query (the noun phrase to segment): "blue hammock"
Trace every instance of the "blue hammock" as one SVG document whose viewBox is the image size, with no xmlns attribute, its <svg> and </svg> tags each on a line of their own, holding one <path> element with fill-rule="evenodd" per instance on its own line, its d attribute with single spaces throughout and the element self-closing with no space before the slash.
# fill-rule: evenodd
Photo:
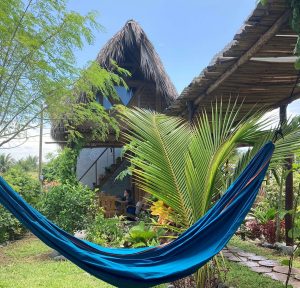
<svg viewBox="0 0 300 288">
<path fill-rule="evenodd" d="M 201 218 L 192 226 L 171 243 L 161 247 L 132 249 L 103 247 L 84 240 L 80 240 L 64 231 L 50 221 L 27 203 L 0 177 L 0 202 L 34 234 L 49 246 L 58 251 L 68 259 L 89 273 L 113 285 L 123 288 L 136 288 L 151 287 L 159 284 L 173 281 L 190 275 L 206 263 L 215 255 L 221 251 L 241 224 L 254 202 L 269 165 L 274 148 L 273 143 L 269 142 L 255 156 L 241 174 L 216 204 Z"/>
</svg>

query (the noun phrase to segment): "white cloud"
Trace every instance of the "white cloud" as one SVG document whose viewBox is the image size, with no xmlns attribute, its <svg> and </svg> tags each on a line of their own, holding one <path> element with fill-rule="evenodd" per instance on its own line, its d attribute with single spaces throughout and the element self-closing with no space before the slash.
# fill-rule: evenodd
<svg viewBox="0 0 300 288">
<path fill-rule="evenodd" d="M 17 160 L 26 157 L 30 155 L 35 156 L 39 156 L 39 129 L 33 129 L 28 132 L 28 139 L 25 141 L 24 139 L 16 140 L 11 141 L 10 143 L 4 146 L 4 148 L 0 148 L 0 153 L 9 154 Z M 56 153 L 59 146 L 56 144 L 47 144 L 44 142 L 54 142 L 50 135 L 50 128 L 45 128 L 43 132 L 43 161 L 46 160 L 45 156 L 49 153 Z"/>
</svg>

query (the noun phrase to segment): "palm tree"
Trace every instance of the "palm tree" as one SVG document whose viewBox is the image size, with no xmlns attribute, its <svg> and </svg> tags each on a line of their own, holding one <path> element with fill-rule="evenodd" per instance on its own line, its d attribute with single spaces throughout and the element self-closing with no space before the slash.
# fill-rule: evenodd
<svg viewBox="0 0 300 288">
<path fill-rule="evenodd" d="M 30 155 L 25 158 L 18 160 L 17 163 L 21 168 L 28 172 L 31 171 L 37 171 L 38 167 L 38 157 L 36 156 L 32 156 Z"/>
<path fill-rule="evenodd" d="M 7 170 L 11 168 L 15 163 L 15 161 L 10 154 L 0 154 L 0 173 L 4 173 L 8 171 Z"/>
<path fill-rule="evenodd" d="M 135 176 L 135 180 L 140 188 L 156 197 L 172 208 L 183 220 L 183 225 L 187 228 L 203 216 L 217 198 L 237 176 L 258 150 L 273 137 L 274 130 L 268 128 L 276 120 L 272 119 L 262 119 L 263 112 L 258 112 L 251 116 L 247 114 L 242 120 L 238 120 L 241 107 L 235 104 L 229 105 L 225 110 L 221 103 L 213 106 L 210 117 L 205 111 L 194 124 L 186 123 L 182 118 L 172 117 L 141 109 L 126 110 L 123 115 L 126 128 L 125 138 L 129 141 L 126 146 L 131 164 L 130 169 Z M 277 165 L 283 161 L 284 156 L 299 149 L 300 145 L 300 133 L 299 120 L 295 120 L 288 130 L 283 128 L 286 137 L 276 142 L 276 147 L 271 165 Z M 226 162 L 241 144 L 251 147 L 248 152 L 243 154 L 238 161 L 235 171 L 226 175 L 223 168 Z M 204 287 L 207 279 L 208 268 L 204 267 L 196 274 L 197 287 Z"/>
</svg>

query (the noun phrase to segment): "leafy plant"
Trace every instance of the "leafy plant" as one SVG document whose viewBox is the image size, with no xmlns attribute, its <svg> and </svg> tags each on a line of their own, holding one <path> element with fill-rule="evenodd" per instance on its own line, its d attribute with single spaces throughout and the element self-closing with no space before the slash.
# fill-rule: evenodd
<svg viewBox="0 0 300 288">
<path fill-rule="evenodd" d="M 263 224 L 267 223 L 268 221 L 273 220 L 275 219 L 276 211 L 277 213 L 276 208 L 272 207 L 270 207 L 269 203 L 265 201 L 260 201 L 255 208 L 253 208 L 251 213 L 248 214 L 252 215 L 258 222 L 258 223 Z"/>
<path fill-rule="evenodd" d="M 87 234 L 88 240 L 93 241 L 91 242 L 97 243 L 103 246 L 119 247 L 123 246 L 125 241 L 124 236 L 128 229 L 126 224 L 123 218 L 116 216 L 112 218 L 105 218 L 102 209 L 97 214 L 93 222 L 88 226 L 87 230 Z"/>
<path fill-rule="evenodd" d="M 58 181 L 64 184 L 68 182 L 77 183 L 75 171 L 77 161 L 77 157 L 79 153 L 79 149 L 72 149 L 66 146 L 58 155 L 53 157 L 43 168 L 43 177 L 47 182 Z"/>
<path fill-rule="evenodd" d="M 257 205 L 249 214 L 256 219 L 249 221 L 246 225 L 248 232 L 248 236 L 253 239 L 258 238 L 264 237 L 268 243 L 274 244 L 276 241 L 276 225 L 275 218 L 279 212 L 276 208 L 270 206 L 270 204 L 266 201 L 260 201 Z M 279 239 L 283 233 L 284 222 L 280 220 L 279 226 L 280 224 L 279 231 Z"/>
<path fill-rule="evenodd" d="M 25 198 L 25 200 L 29 202 L 30 204 L 36 206 L 39 201 L 42 194 L 41 191 L 40 184 L 38 180 L 32 177 L 21 168 L 17 166 L 10 169 L 3 175 L 5 179 L 21 196 Z"/>
<path fill-rule="evenodd" d="M 10 154 L 0 154 L 0 173 L 4 173 L 8 171 L 10 167 L 11 168 L 15 163 L 15 161 Z"/>
<path fill-rule="evenodd" d="M 18 166 L 10 169 L 3 175 L 8 183 L 28 202 L 32 205 L 36 206 L 40 200 L 41 194 L 40 185 L 38 181 L 30 176 L 22 169 Z M 27 231 L 23 225 L 10 213 L 2 206 L 0 206 L 0 242 L 3 242 L 7 240 L 11 240 L 19 238 L 24 235 Z"/>
<path fill-rule="evenodd" d="M 155 246 L 159 244 L 159 237 L 163 236 L 165 231 L 161 228 L 157 228 L 155 229 L 148 226 L 148 228 L 142 220 L 139 224 L 135 226 L 130 229 L 126 238 L 126 239 L 130 244 L 130 246 L 135 247 L 140 247 Z"/>
<path fill-rule="evenodd" d="M 182 119 L 140 109 L 124 110 L 123 119 L 127 126 L 125 137 L 129 142 L 126 147 L 131 164 L 130 170 L 140 188 L 156 197 L 174 210 L 183 220 L 183 224 L 187 227 L 191 225 L 201 217 L 213 204 L 215 200 L 239 174 L 258 150 L 273 137 L 274 131 L 267 128 L 273 120 L 269 119 L 260 119 L 264 112 L 258 112 L 238 120 L 241 106 L 234 104 L 224 108 L 221 103 L 216 104 L 209 116 L 204 111 L 193 125 L 187 123 Z M 295 119 L 289 127 L 283 127 L 285 138 L 277 141 L 271 166 L 282 162 L 286 154 L 299 150 L 299 120 Z M 240 144 L 249 145 L 251 148 L 239 158 L 234 172 L 226 174 L 223 168 L 232 153 Z M 207 274 L 204 267 L 197 281 L 199 287 L 204 287 Z"/>
<path fill-rule="evenodd" d="M 169 223 L 172 222 L 172 218 L 171 214 L 172 212 L 172 208 L 165 205 L 163 201 L 159 200 L 155 202 L 154 201 L 150 208 L 151 212 L 151 215 L 158 216 L 158 224 L 164 225 Z"/>
<path fill-rule="evenodd" d="M 36 156 L 32 156 L 30 155 L 25 158 L 21 159 L 17 161 L 16 165 L 20 166 L 24 171 L 31 172 L 37 171 L 38 167 L 38 157 Z"/>
<path fill-rule="evenodd" d="M 95 214 L 95 209 L 94 202 L 95 192 L 80 183 L 76 184 L 72 183 L 65 183 L 58 186 L 51 187 L 50 189 L 43 194 L 40 205 L 40 210 L 51 220 L 63 229 L 71 233 L 72 233 L 78 230 L 86 229 L 93 219 Z"/>
</svg>

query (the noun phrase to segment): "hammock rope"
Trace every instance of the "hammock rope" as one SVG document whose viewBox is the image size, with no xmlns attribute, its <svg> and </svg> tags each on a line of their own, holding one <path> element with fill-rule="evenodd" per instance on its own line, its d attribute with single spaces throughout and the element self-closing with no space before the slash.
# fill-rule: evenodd
<svg viewBox="0 0 300 288">
<path fill-rule="evenodd" d="M 125 288 L 138 288 L 151 287 L 159 284 L 177 280 L 193 273 L 208 262 L 211 258 L 221 251 L 242 223 L 254 202 L 267 170 L 274 150 L 273 142 L 268 142 L 255 156 L 240 175 L 231 185 L 224 194 L 208 212 L 175 240 L 163 246 L 142 248 L 111 248 L 103 247 L 87 241 L 78 239 L 58 227 L 30 205 L 18 194 L 9 185 L 4 179 L 0 176 L 0 203 L 7 209 L 35 235 L 46 244 L 60 253 L 75 264 L 96 277 L 118 287 Z"/>
</svg>

